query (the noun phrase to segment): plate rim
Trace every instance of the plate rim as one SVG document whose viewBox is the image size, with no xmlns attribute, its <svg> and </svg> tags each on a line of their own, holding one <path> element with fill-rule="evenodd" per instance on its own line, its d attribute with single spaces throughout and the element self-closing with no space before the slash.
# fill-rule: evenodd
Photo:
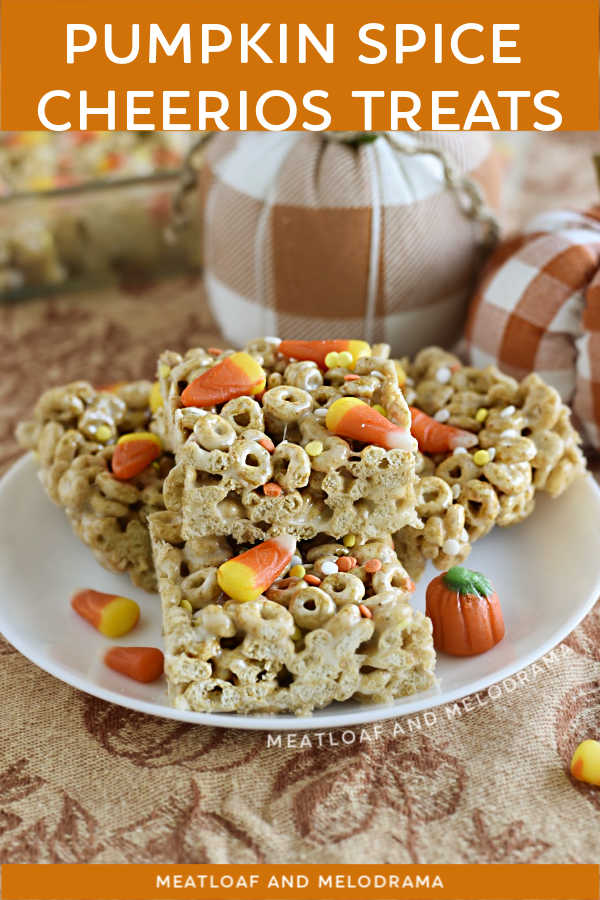
<svg viewBox="0 0 600 900">
<path fill-rule="evenodd" d="M 327 707 L 314 713 L 322 719 L 316 723 L 311 716 L 280 715 L 196 712 L 134 698 L 91 684 L 76 673 L 70 673 L 66 679 L 64 668 L 47 660 L 41 663 L 34 652 L 32 656 L 30 647 L 3 619 L 0 605 L 0 632 L 13 647 L 38 668 L 85 694 L 119 706 L 159 718 L 193 724 L 247 731 L 290 732 L 325 730 L 334 731 L 340 728 L 371 724 L 441 707 L 481 691 L 517 673 L 543 657 L 564 640 L 591 611 L 600 597 L 600 569 L 589 597 L 543 644 L 524 656 L 507 664 L 491 676 L 484 676 L 472 683 L 468 690 L 457 688 L 446 693 L 442 699 L 438 699 L 442 693 L 438 685 L 437 693 L 423 692 L 386 706 L 366 704 L 357 710 L 336 714 L 331 721 L 327 721 Z M 12 463 L 0 479 L 0 496 L 9 481 L 33 460 L 33 453 L 27 453 Z M 583 476 L 600 502 L 600 486 L 588 470 Z"/>
</svg>

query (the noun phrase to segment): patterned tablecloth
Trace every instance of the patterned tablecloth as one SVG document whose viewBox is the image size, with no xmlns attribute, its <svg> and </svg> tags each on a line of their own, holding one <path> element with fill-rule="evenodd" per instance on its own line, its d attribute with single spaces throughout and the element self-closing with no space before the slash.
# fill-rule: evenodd
<svg viewBox="0 0 600 900">
<path fill-rule="evenodd" d="M 600 604 L 565 643 L 547 657 L 492 690 L 464 700 L 449 714 L 443 709 L 385 723 L 333 732 L 283 735 L 235 732 L 160 720 L 116 707 L 82 694 L 38 669 L 0 638 L 0 862 L 421 862 L 597 863 L 600 856 L 600 790 L 571 781 L 567 762 L 581 738 L 600 735 Z M 18 455 L 12 428 L 46 386 L 81 377 L 100 383 L 152 374 L 156 353 L 166 345 L 179 349 L 216 339 L 197 284 L 171 283 L 135 295 L 115 292 L 62 298 L 0 308 L 0 465 L 4 470 Z"/>
</svg>

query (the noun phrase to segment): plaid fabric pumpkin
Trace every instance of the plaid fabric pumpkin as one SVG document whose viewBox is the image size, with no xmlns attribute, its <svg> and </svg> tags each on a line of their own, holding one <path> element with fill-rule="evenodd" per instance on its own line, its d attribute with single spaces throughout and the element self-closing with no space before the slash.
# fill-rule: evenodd
<svg viewBox="0 0 600 900">
<path fill-rule="evenodd" d="M 488 262 L 471 305 L 466 329 L 467 353 L 470 362 L 478 368 L 492 363 L 519 379 L 534 370 L 559 391 L 563 400 L 572 404 L 587 441 L 600 449 L 600 207 L 595 207 L 585 213 L 558 210 L 542 214 L 531 221 L 524 232 L 500 245 Z"/>
<path fill-rule="evenodd" d="M 397 353 L 413 352 L 432 342 L 448 342 L 462 330 L 469 296 L 482 259 L 481 245 L 490 227 L 489 211 L 473 195 L 475 180 L 488 200 L 497 194 L 499 167 L 487 134 L 372 135 L 359 137 L 343 134 L 292 132 L 274 133 L 250 132 L 215 134 L 205 144 L 199 187 L 204 211 L 204 256 L 206 288 L 213 312 L 227 340 L 237 346 L 260 334 L 317 339 L 333 336 L 390 342 Z"/>
</svg>

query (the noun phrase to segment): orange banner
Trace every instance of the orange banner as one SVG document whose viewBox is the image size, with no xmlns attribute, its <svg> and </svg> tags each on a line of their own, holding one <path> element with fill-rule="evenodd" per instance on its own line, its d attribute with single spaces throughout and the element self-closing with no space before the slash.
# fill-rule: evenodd
<svg viewBox="0 0 600 900">
<path fill-rule="evenodd" d="M 195 900 L 259 900 L 335 900 L 348 897 L 389 900 L 403 896 L 449 898 L 459 900 L 599 900 L 599 867 L 591 865 L 453 865 L 428 866 L 408 865 L 158 865 L 2 865 L 2 900 L 163 900 L 185 897 Z"/>
<path fill-rule="evenodd" d="M 598 128 L 598 0 L 504 0 L 500 3 L 482 3 L 478 0 L 375 0 L 305 0 L 301 3 L 282 3 L 278 0 L 168 0 L 2 0 L 1 43 L 2 64 L 1 119 L 3 129 L 256 130 L 420 130 L 594 130 Z"/>
</svg>

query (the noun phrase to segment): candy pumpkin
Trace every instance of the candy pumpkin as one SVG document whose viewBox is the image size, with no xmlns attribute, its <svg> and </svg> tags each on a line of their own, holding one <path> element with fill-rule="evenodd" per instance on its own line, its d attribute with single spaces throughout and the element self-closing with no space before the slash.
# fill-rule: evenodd
<svg viewBox="0 0 600 900">
<path fill-rule="evenodd" d="M 456 656 L 471 656 L 486 652 L 502 640 L 505 631 L 502 613 L 498 597 L 489 581 L 484 575 L 461 566 L 456 566 L 432 580 L 428 586 L 426 594 L 426 615 L 432 620 L 434 645 L 436 650 Z"/>
</svg>

